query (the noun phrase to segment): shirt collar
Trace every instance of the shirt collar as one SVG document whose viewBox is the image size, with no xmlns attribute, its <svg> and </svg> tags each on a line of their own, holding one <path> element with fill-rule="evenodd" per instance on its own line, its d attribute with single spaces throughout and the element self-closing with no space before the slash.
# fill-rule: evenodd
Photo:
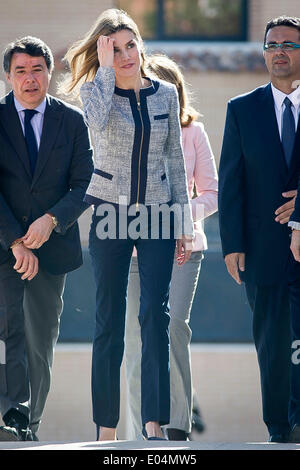
<svg viewBox="0 0 300 470">
<path fill-rule="evenodd" d="M 47 103 L 46 96 L 43 101 L 40 104 L 40 105 L 35 108 L 34 109 L 38 112 L 42 114 L 46 113 L 45 112 L 46 106 L 46 101 Z M 14 97 L 14 101 L 17 112 L 24 111 L 26 108 L 19 103 L 15 96 Z"/>
<path fill-rule="evenodd" d="M 276 108 L 280 111 L 282 107 L 283 102 L 286 97 L 288 97 L 292 103 L 296 110 L 299 107 L 300 103 L 300 86 L 293 91 L 293 92 L 288 95 L 284 93 L 278 89 L 271 83 L 272 90 L 275 104 Z"/>
</svg>

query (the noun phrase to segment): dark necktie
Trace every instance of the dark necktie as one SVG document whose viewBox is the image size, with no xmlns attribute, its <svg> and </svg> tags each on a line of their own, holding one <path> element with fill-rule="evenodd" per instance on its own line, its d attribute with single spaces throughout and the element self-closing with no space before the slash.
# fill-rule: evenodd
<svg viewBox="0 0 300 470">
<path fill-rule="evenodd" d="M 287 96 L 284 101 L 285 107 L 283 114 L 282 129 L 282 143 L 286 160 L 288 167 L 289 167 L 291 160 L 293 152 L 295 136 L 295 120 L 291 109 L 292 103 Z"/>
<path fill-rule="evenodd" d="M 38 151 L 37 141 L 36 140 L 33 128 L 32 127 L 31 121 L 32 117 L 38 112 L 36 110 L 26 109 L 24 110 L 25 114 L 25 119 L 24 123 L 25 131 L 25 137 L 28 153 L 29 154 L 30 166 L 32 174 L 33 176 L 35 168 L 37 159 Z"/>
</svg>

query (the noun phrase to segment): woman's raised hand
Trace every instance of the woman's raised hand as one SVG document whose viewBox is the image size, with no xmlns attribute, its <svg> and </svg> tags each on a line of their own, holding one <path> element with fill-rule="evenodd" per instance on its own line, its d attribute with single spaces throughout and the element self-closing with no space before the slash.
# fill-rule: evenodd
<svg viewBox="0 0 300 470">
<path fill-rule="evenodd" d="M 105 36 L 101 35 L 98 40 L 97 43 L 97 47 L 98 59 L 101 66 L 113 67 L 114 55 L 114 39 L 109 37 L 110 36 Z"/>
</svg>

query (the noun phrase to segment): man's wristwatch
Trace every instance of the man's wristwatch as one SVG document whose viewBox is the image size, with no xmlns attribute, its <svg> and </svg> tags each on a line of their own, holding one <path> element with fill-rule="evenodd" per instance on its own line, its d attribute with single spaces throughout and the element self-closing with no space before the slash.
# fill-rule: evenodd
<svg viewBox="0 0 300 470">
<path fill-rule="evenodd" d="M 16 239 L 11 245 L 10 248 L 11 250 L 16 246 L 22 243 L 23 243 L 23 238 L 18 238 L 20 239 Z"/>
<path fill-rule="evenodd" d="M 45 214 L 49 216 L 50 216 L 52 220 L 52 222 L 54 226 L 54 228 L 58 225 L 58 221 L 56 217 L 52 214 L 50 213 Z"/>
</svg>

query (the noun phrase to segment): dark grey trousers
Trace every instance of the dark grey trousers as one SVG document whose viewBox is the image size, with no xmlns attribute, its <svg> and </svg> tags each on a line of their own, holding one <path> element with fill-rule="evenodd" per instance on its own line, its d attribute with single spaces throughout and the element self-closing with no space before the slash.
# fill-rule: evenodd
<svg viewBox="0 0 300 470">
<path fill-rule="evenodd" d="M 35 433 L 38 429 L 50 387 L 51 371 L 53 360 L 53 351 L 58 337 L 60 316 L 63 306 L 62 298 L 66 275 L 52 275 L 41 269 L 32 281 L 22 281 L 20 275 L 12 268 L 15 262 L 12 257 L 7 263 L 0 265 L 0 410 L 3 416 L 10 408 L 16 408 L 29 418 L 31 428 Z"/>
<path fill-rule="evenodd" d="M 170 336 L 170 383 L 171 397 L 170 422 L 167 428 L 174 428 L 190 432 L 192 424 L 192 402 L 193 396 L 191 367 L 190 344 L 192 333 L 189 325 L 190 315 L 198 281 L 202 257 L 202 251 L 197 251 L 192 253 L 190 260 L 182 266 L 178 266 L 175 258 L 173 265 L 169 299 L 170 307 L 170 322 L 169 326 Z M 141 399 L 140 393 L 141 383 L 141 350 L 140 327 L 138 319 L 140 292 L 140 282 L 138 265 L 136 256 L 132 257 L 128 291 L 128 298 L 126 316 L 125 343 L 125 359 L 127 386 L 127 409 L 128 413 L 127 430 L 129 440 L 139 440 L 143 439 L 141 432 L 142 426 L 140 417 Z"/>
<path fill-rule="evenodd" d="M 253 313 L 253 335 L 256 348 L 260 371 L 262 398 L 263 418 L 270 434 L 286 434 L 290 429 L 290 425 L 288 419 L 288 413 L 290 397 L 291 372 L 291 346 L 292 342 L 291 333 L 289 288 L 287 284 L 282 284 L 266 286 L 259 286 L 250 283 L 246 283 L 246 291 L 249 303 Z"/>
</svg>

